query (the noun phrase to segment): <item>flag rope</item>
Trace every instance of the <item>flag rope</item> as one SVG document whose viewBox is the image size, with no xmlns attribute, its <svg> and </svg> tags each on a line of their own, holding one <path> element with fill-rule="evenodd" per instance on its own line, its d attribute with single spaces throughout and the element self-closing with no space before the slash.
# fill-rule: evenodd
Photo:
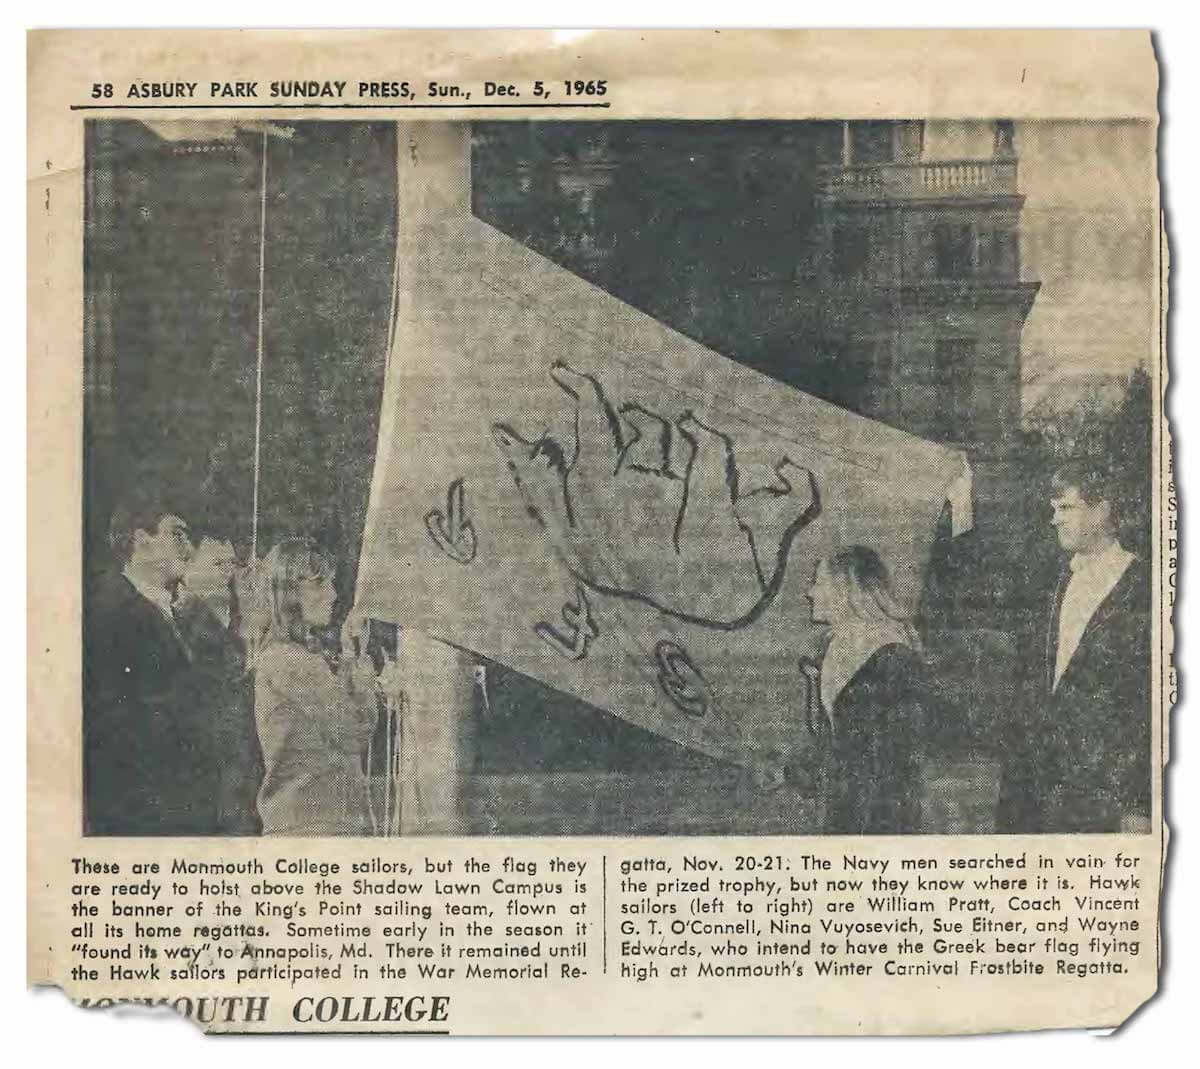
<svg viewBox="0 0 1200 1069">
<path fill-rule="evenodd" d="M 264 353 L 265 263 L 265 253 L 267 185 L 268 128 L 264 127 L 262 134 L 262 153 L 260 187 L 260 247 L 259 251 L 256 368 L 252 522 L 251 563 L 258 562 L 259 488 L 260 484 L 262 416 L 262 397 Z"/>
</svg>

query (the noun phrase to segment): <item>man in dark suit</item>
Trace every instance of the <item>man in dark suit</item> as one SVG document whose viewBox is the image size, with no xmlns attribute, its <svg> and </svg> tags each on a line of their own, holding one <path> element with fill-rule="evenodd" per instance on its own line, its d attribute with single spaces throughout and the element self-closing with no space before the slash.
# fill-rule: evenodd
<svg viewBox="0 0 1200 1069">
<path fill-rule="evenodd" d="M 1118 539 L 1117 490 L 1109 474 L 1095 467 L 1076 464 L 1059 469 L 1051 484 L 1052 521 L 1061 547 L 1069 556 L 1028 644 L 1025 710 L 1008 745 L 997 816 L 997 831 L 1018 833 L 1149 832 L 1151 808 L 1150 639 L 1150 576 L 1147 564 L 1123 548 Z"/>
<path fill-rule="evenodd" d="M 192 656 L 200 707 L 208 711 L 220 782 L 218 801 L 219 834 L 226 835 L 258 835 L 261 830 L 255 801 L 263 776 L 262 756 L 254 719 L 252 689 L 241 616 L 252 608 L 236 602 L 234 578 L 238 562 L 232 542 L 213 526 L 198 535 L 193 528 L 195 548 L 173 603 L 176 624 Z"/>
<path fill-rule="evenodd" d="M 186 523 L 164 504 L 145 498 L 119 504 L 112 514 L 109 536 L 116 568 L 98 576 L 88 592 L 84 610 L 84 825 L 86 835 L 198 835 L 215 833 L 216 761 L 205 701 L 199 691 L 190 653 L 174 617 L 174 594 L 192 550 Z"/>
</svg>

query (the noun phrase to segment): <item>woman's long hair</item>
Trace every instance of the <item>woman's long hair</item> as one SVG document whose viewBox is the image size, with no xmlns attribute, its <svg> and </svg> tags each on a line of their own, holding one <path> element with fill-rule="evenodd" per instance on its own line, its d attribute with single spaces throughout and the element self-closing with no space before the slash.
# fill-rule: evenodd
<svg viewBox="0 0 1200 1069">
<path fill-rule="evenodd" d="M 873 627 L 897 632 L 915 652 L 922 653 L 920 638 L 907 613 L 894 595 L 887 567 L 875 550 L 859 545 L 854 545 L 840 551 L 829 559 L 830 572 L 844 581 L 850 613 L 866 627 Z"/>
<path fill-rule="evenodd" d="M 254 579 L 256 609 L 251 620 L 247 620 L 247 643 L 252 657 L 268 643 L 274 641 L 294 643 L 316 649 L 316 641 L 311 629 L 304 621 L 300 604 L 300 583 L 308 581 L 322 581 L 334 575 L 334 565 L 312 540 L 307 538 L 289 538 L 274 546 L 256 567 Z"/>
</svg>

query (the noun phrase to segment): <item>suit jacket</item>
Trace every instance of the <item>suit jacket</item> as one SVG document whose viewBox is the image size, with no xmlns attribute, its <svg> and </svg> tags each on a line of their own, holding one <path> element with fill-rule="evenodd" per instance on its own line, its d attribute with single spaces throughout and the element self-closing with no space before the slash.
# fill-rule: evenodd
<svg viewBox="0 0 1200 1069">
<path fill-rule="evenodd" d="M 89 835 L 203 835 L 216 833 L 217 763 L 213 752 L 211 727 L 189 654 L 180 636 L 155 605 L 142 596 L 122 574 L 102 574 L 89 591 L 84 611 L 84 830 Z"/>
<path fill-rule="evenodd" d="M 1076 650 L 1055 688 L 1054 679 L 1061 607 L 1070 573 L 1064 570 L 1027 646 L 1028 681 L 1023 711 L 1008 742 L 996 830 L 1012 832 L 1118 832 L 1123 814 L 1150 815 L 1150 576 L 1147 564 L 1136 557 L 1088 622 Z"/>
<path fill-rule="evenodd" d="M 216 773 L 219 783 L 217 798 L 217 822 L 220 835 L 259 835 L 261 826 L 255 805 L 263 774 L 262 754 L 254 722 L 252 685 L 248 674 L 244 646 L 234 626 L 224 624 L 201 598 L 191 595 L 177 599 L 175 617 L 181 634 L 191 654 L 199 710 L 206 710 L 217 767 Z"/>
</svg>

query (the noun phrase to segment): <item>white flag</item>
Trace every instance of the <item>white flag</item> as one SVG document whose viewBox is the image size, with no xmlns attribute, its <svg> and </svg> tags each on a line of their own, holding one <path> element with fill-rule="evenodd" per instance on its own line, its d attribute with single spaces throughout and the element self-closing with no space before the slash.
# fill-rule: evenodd
<svg viewBox="0 0 1200 1069">
<path fill-rule="evenodd" d="M 469 127 L 431 123 L 401 128 L 396 321 L 385 386 L 379 445 L 358 579 L 356 614 L 402 624 L 485 655 L 684 745 L 740 763 L 776 765 L 794 759 L 809 743 L 805 717 L 812 678 L 801 665 L 819 654 L 819 638 L 806 597 L 818 559 L 855 543 L 875 549 L 890 568 L 900 601 L 915 609 L 937 522 L 949 495 L 963 503 L 964 455 L 861 417 L 754 373 L 672 330 L 506 237 L 471 214 Z"/>
</svg>

